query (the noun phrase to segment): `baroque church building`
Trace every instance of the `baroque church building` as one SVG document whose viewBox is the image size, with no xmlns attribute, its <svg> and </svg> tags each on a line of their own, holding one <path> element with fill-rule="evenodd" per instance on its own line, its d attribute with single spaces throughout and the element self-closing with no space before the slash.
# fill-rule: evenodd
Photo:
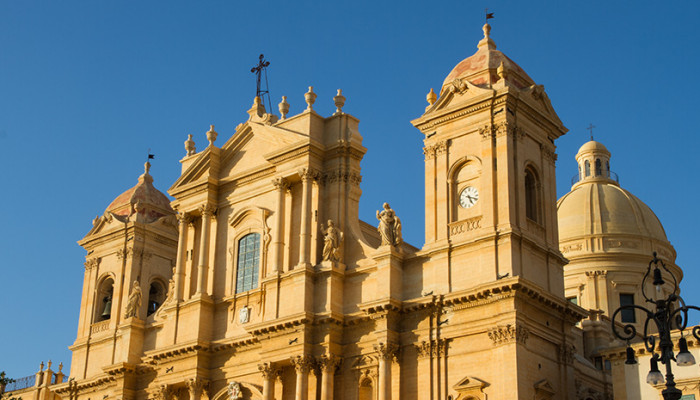
<svg viewBox="0 0 700 400">
<path fill-rule="evenodd" d="M 425 245 L 419 249 L 403 241 L 401 219 L 387 203 L 377 206 L 376 221 L 361 221 L 358 216 L 364 148 L 357 118 L 342 111 L 345 99 L 338 90 L 335 114 L 324 118 L 312 109 L 317 96 L 309 87 L 306 111 L 291 117 L 285 97 L 276 116 L 255 98 L 248 117 L 230 138 L 219 138 L 212 125 L 204 147 L 187 139 L 180 178 L 168 189 L 172 201 L 154 187 L 148 164 L 136 185 L 116 198 L 79 243 L 87 252 L 79 322 L 68 379 L 42 366 L 34 387 L 23 389 L 32 400 L 377 400 L 612 399 L 613 375 L 600 354 L 611 345 L 609 314 L 623 301 L 634 301 L 643 271 L 654 249 L 674 268 L 675 253 L 652 211 L 611 179 L 608 151 L 596 142 L 586 143 L 579 153 L 580 181 L 559 203 L 558 217 L 555 177 L 555 140 L 567 132 L 544 91 L 525 71 L 496 48 L 487 24 L 476 53 L 453 67 L 438 93 L 429 92 L 424 114 L 411 122 L 425 137 Z M 614 209 L 605 209 L 598 200 L 615 196 Z M 590 210 L 606 217 L 607 225 L 596 224 Z"/>
</svg>

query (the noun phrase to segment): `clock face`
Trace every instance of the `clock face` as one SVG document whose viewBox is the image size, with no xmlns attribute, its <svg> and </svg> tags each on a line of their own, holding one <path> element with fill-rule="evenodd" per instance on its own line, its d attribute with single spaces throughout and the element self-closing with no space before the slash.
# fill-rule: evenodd
<svg viewBox="0 0 700 400">
<path fill-rule="evenodd" d="M 479 194 L 476 188 L 471 186 L 467 186 L 467 187 L 463 189 L 459 197 L 459 203 L 461 207 L 466 208 L 470 208 L 475 205 L 479 198 Z"/>
</svg>

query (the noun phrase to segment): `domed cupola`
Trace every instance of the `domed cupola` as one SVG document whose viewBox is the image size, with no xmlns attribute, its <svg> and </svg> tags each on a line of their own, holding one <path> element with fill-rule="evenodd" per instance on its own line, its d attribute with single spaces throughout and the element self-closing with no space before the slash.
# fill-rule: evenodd
<svg viewBox="0 0 700 400">
<path fill-rule="evenodd" d="M 578 164 L 578 174 L 572 180 L 572 185 L 576 185 L 584 182 L 599 181 L 617 185 L 618 183 L 618 177 L 610 168 L 610 152 L 602 143 L 592 140 L 580 147 L 576 156 L 576 160 Z"/>
<path fill-rule="evenodd" d="M 161 192 L 153 186 L 153 178 L 149 173 L 150 167 L 150 163 L 146 162 L 144 174 L 139 177 L 137 184 L 120 195 L 107 207 L 106 211 L 123 220 L 129 219 L 141 222 L 148 223 L 152 222 L 162 217 L 175 214 L 170 205 L 170 200 Z"/>
<path fill-rule="evenodd" d="M 500 51 L 496 50 L 496 44 L 490 37 L 491 26 L 488 23 L 483 26 L 484 37 L 478 44 L 476 53 L 458 63 L 452 70 L 444 80 L 440 93 L 441 97 L 446 91 L 453 90 L 455 83 L 461 80 L 465 80 L 474 85 L 480 87 L 488 87 L 502 79 L 506 81 L 519 89 L 525 88 L 535 84 L 534 82 L 521 67 Z"/>
<path fill-rule="evenodd" d="M 663 226 L 652 210 L 642 201 L 619 185 L 617 177 L 610 169 L 611 154 L 603 144 L 590 140 L 580 148 L 576 156 L 579 172 L 573 179 L 571 191 L 560 198 L 557 205 L 560 250 L 569 261 L 564 270 L 565 292 L 568 299 L 591 311 L 591 319 L 584 322 L 584 327 L 605 323 L 598 316 L 604 314 L 610 317 L 612 312 L 622 304 L 643 303 L 641 283 L 653 252 L 657 252 L 680 282 L 682 271 L 675 264 L 676 253 L 666 236 Z M 625 316 L 626 322 L 640 323 L 643 317 L 632 312 Z M 603 347 L 609 345 L 610 338 L 606 336 L 597 339 Z M 646 289 L 649 294 L 653 287 Z M 667 290 L 672 290 L 669 282 Z"/>
</svg>

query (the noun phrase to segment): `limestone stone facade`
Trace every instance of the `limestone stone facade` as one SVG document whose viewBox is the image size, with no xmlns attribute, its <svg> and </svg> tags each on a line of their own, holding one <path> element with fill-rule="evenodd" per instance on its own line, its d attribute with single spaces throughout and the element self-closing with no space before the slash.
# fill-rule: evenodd
<svg viewBox="0 0 700 400">
<path fill-rule="evenodd" d="M 389 204 L 377 205 L 377 221 L 364 222 L 358 216 L 364 149 L 358 119 L 342 111 L 346 98 L 338 91 L 335 114 L 324 117 L 313 111 L 316 96 L 311 87 L 305 95 L 307 110 L 291 117 L 284 97 L 276 116 L 255 97 L 247 118 L 230 138 L 220 138 L 212 125 L 204 146 L 186 140 L 181 176 L 168 190 L 173 202 L 154 188 L 148 165 L 135 187 L 116 198 L 80 243 L 87 251 L 80 317 L 68 382 L 47 383 L 43 395 L 33 388 L 37 400 L 153 399 L 166 400 L 325 400 L 612 399 L 611 373 L 595 367 L 596 343 L 581 322 L 597 320 L 586 308 L 602 309 L 587 291 L 587 270 L 565 276 L 566 250 L 576 239 L 561 245 L 555 182 L 555 140 L 566 132 L 543 88 L 498 49 L 487 24 L 476 52 L 453 68 L 437 94 L 431 89 L 424 114 L 411 122 L 425 136 L 425 245 L 420 249 L 402 241 L 402 221 Z M 593 245 L 631 239 L 603 237 Z M 400 179 L 400 171 L 367 171 L 388 174 Z M 566 300 L 574 292 L 581 303 Z"/>
</svg>

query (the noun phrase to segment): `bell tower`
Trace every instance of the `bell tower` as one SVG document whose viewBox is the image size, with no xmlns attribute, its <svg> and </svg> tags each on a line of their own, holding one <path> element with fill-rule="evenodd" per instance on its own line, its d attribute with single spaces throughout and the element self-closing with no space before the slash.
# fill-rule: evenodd
<svg viewBox="0 0 700 400">
<path fill-rule="evenodd" d="M 411 123 L 425 135 L 425 251 L 433 261 L 432 283 L 439 292 L 450 292 L 509 277 L 520 276 L 552 293 L 563 296 L 562 268 L 565 262 L 559 251 L 556 213 L 555 152 L 554 140 L 568 132 L 557 116 L 542 86 L 535 83 L 518 65 L 497 49 L 490 35 L 491 26 L 486 24 L 476 53 L 457 64 L 445 79 L 438 95 L 431 89 L 427 97 L 428 105 L 424 114 Z"/>
</svg>

